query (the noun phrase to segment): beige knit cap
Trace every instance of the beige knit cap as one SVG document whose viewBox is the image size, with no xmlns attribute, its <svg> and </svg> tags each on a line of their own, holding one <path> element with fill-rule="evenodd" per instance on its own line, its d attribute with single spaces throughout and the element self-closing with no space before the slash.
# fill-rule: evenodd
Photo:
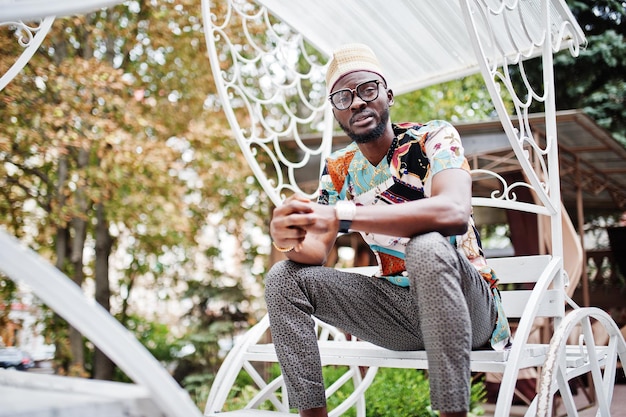
<svg viewBox="0 0 626 417">
<path fill-rule="evenodd" d="M 366 45 L 357 43 L 350 43 L 342 46 L 335 50 L 332 58 L 329 64 L 326 75 L 326 83 L 329 94 L 338 80 L 342 77 L 350 73 L 357 71 L 367 71 L 372 72 L 380 76 L 387 83 L 382 73 L 382 68 L 377 58 L 371 48 Z"/>
</svg>

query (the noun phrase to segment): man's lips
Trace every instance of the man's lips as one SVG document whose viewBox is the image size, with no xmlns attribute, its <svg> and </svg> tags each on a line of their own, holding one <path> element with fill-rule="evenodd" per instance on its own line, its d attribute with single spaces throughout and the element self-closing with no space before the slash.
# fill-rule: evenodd
<svg viewBox="0 0 626 417">
<path fill-rule="evenodd" d="M 351 125 L 360 124 L 367 121 L 368 119 L 373 117 L 373 114 L 369 113 L 358 113 L 352 117 L 350 121 Z"/>
</svg>

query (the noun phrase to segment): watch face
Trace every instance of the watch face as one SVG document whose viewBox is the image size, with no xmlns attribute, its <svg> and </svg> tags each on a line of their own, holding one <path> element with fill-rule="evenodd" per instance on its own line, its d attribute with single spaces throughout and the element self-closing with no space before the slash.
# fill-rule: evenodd
<svg viewBox="0 0 626 417">
<path fill-rule="evenodd" d="M 351 220 L 355 217 L 356 207 L 354 203 L 342 200 L 337 202 L 335 207 L 337 216 L 339 220 Z"/>
</svg>

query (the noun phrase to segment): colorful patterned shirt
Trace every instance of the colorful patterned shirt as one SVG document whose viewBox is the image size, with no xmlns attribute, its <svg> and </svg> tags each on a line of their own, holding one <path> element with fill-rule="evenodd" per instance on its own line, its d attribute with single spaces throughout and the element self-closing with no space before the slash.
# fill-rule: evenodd
<svg viewBox="0 0 626 417">
<path fill-rule="evenodd" d="M 444 121 L 432 121 L 425 124 L 408 123 L 392 125 L 396 136 L 387 155 L 377 166 L 373 166 L 361 152 L 354 142 L 329 156 L 321 180 L 318 203 L 334 205 L 337 200 L 352 200 L 358 205 L 398 204 L 430 197 L 432 178 L 437 173 L 446 169 L 461 169 L 469 171 L 469 165 L 465 157 L 459 134 L 453 126 Z M 378 276 L 400 286 L 409 286 L 405 265 L 405 250 L 409 238 L 362 232 L 361 234 L 376 255 L 379 267 Z M 497 289 L 497 280 L 493 271 L 487 264 L 483 252 L 478 232 L 470 216 L 468 231 L 462 235 L 449 237 L 450 241 L 460 250 L 477 269 L 489 284 L 495 297 L 499 310 L 499 316 L 506 322 Z M 500 329 L 501 334 L 495 339 L 508 339 L 508 323 L 505 329 Z"/>
</svg>

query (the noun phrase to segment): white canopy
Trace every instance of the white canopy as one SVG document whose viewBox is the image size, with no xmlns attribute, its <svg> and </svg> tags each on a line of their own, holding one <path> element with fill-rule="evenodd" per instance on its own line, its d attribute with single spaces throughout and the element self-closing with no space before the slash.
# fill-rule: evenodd
<svg viewBox="0 0 626 417">
<path fill-rule="evenodd" d="M 275 15 L 299 32 L 320 51 L 330 54 L 339 45 L 350 42 L 358 42 L 369 44 L 382 62 L 402 62 L 402 65 L 385 65 L 386 75 L 391 87 L 399 94 L 442 82 L 462 77 L 479 71 L 476 55 L 471 45 L 459 1 L 403 0 L 367 1 L 357 0 L 326 0 L 306 1 L 258 0 Z M 511 0 L 500 3 L 511 3 L 511 12 L 502 14 L 503 19 L 492 21 L 497 27 L 498 39 L 492 39 L 506 55 L 516 60 L 520 50 L 525 57 L 539 55 L 542 35 L 542 0 Z M 0 0 L 0 22 L 33 20 L 50 16 L 62 16 L 84 13 L 122 2 L 119 0 Z M 565 47 L 567 40 L 576 32 L 576 39 L 584 39 L 583 33 L 563 0 L 556 0 L 550 4 L 553 37 L 561 40 L 559 47 Z M 494 7 L 500 2 L 482 0 Z M 478 7 L 476 13 L 480 14 L 483 8 Z M 536 41 L 528 44 L 528 37 Z"/>
<path fill-rule="evenodd" d="M 59 0 L 55 1 L 49 0 L 0 0 L 0 23 L 14 21 L 27 21 L 41 19 L 50 16 L 57 16 L 61 17 L 71 15 L 84 14 L 101 8 L 116 5 L 124 0 Z"/>
<path fill-rule="evenodd" d="M 405 0 L 368 1 L 356 0 L 322 0 L 310 1 L 258 0 L 270 11 L 303 35 L 317 49 L 330 55 L 337 46 L 351 42 L 365 43 L 372 48 L 384 66 L 389 83 L 395 93 L 399 94 L 479 72 L 476 54 L 472 46 L 459 1 Z M 498 37 L 487 42 L 497 43 L 503 54 L 515 60 L 521 50 L 524 57 L 540 55 L 541 50 L 536 46 L 543 40 L 542 25 L 542 0 L 527 0 L 496 2 L 486 0 L 482 3 L 494 3 L 491 7 L 497 7 L 496 3 L 520 3 L 511 11 L 503 14 L 501 19 L 490 18 Z M 573 32 L 577 39 L 584 39 L 583 33 L 564 1 L 552 1 L 550 5 L 553 37 L 561 40 L 559 47 L 564 47 Z M 482 8 L 477 8 L 475 18 L 484 19 L 480 15 Z M 384 63 L 401 63 L 393 66 Z M 534 40 L 533 44 L 528 42 L 529 37 Z"/>
</svg>

